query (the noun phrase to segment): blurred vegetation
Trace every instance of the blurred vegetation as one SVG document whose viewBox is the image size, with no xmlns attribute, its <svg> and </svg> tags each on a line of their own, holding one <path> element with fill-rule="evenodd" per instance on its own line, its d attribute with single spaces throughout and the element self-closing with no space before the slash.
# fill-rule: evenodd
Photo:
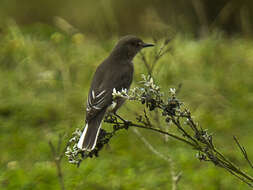
<svg viewBox="0 0 253 190">
<path fill-rule="evenodd" d="M 0 189 L 12 190 L 19 189 L 28 190 L 61 189 L 58 179 L 56 167 L 48 141 L 57 144 L 59 134 L 66 134 L 63 140 L 64 145 L 76 127 L 81 127 L 84 122 L 85 104 L 91 78 L 97 66 L 109 53 L 118 39 L 116 36 L 128 33 L 138 34 L 148 42 L 152 40 L 151 36 L 155 35 L 161 38 L 165 35 L 172 35 L 171 51 L 159 60 L 153 74 L 158 84 L 165 90 L 183 83 L 179 96 L 191 109 L 197 121 L 215 135 L 217 146 L 233 161 L 252 174 L 233 141 L 232 135 L 236 135 L 248 150 L 249 158 L 253 158 L 252 146 L 253 100 L 252 76 L 253 72 L 253 43 L 252 39 L 253 9 L 253 1 L 217 0 L 209 1 L 193 0 L 165 1 L 118 1 L 114 0 L 93 2 L 89 1 L 34 1 L 0 0 L 0 164 Z M 85 160 L 79 168 L 69 164 L 65 157 L 62 161 L 62 169 L 66 189 L 171 189 L 171 178 L 168 163 L 150 152 L 134 132 L 130 130 L 120 132 L 102 152 L 98 158 Z M 248 187 L 222 170 L 210 164 L 199 162 L 194 155 L 194 151 L 173 140 L 164 141 L 160 135 L 144 131 L 140 131 L 158 151 L 170 156 L 175 162 L 177 172 L 182 171 L 182 178 L 178 185 L 179 189 L 213 190 L 220 189 L 247 189 Z M 71 32 L 57 28 L 52 24 L 55 16 L 59 16 L 69 21 L 78 29 Z M 139 81 L 142 73 L 147 73 L 139 54 L 135 60 L 135 81 Z M 135 119 L 135 115 L 128 112 L 130 108 L 135 110 L 136 106 L 129 102 L 118 111 L 124 118 Z M 152 55 L 152 49 L 144 51 L 148 55 Z"/>
<path fill-rule="evenodd" d="M 60 189 L 52 156 L 48 143 L 49 139 L 56 144 L 59 133 L 71 134 L 75 128 L 83 125 L 84 119 L 84 104 L 92 74 L 97 66 L 108 54 L 116 40 L 98 41 L 88 38 L 81 34 L 70 36 L 48 27 L 33 28 L 20 29 L 14 22 L 10 22 L 8 27 L 1 36 L 0 47 L 0 81 L 0 102 L 0 147 L 1 151 L 0 168 L 0 189 Z M 195 116 L 200 123 L 214 133 L 217 143 L 225 154 L 245 169 L 247 165 L 240 157 L 231 137 L 236 134 L 247 148 L 253 146 L 251 134 L 252 129 L 253 97 L 252 75 L 253 63 L 253 42 L 239 38 L 227 39 L 218 33 L 197 41 L 178 35 L 171 42 L 172 50 L 159 61 L 154 73 L 158 82 L 164 89 L 183 84 L 180 96 L 194 110 Z M 131 130 L 120 133 L 111 143 L 109 147 L 104 149 L 99 158 L 86 160 L 79 169 L 69 164 L 65 158 L 62 163 L 66 189 L 168 189 L 171 185 L 168 164 L 152 154 Z M 193 151 L 172 140 L 165 142 L 158 135 L 143 131 L 143 133 L 158 150 L 169 155 L 175 160 L 177 170 L 184 172 L 178 187 L 184 189 L 236 189 L 246 189 L 245 185 L 240 183 L 233 177 L 211 165 L 199 162 L 193 155 Z M 147 73 L 139 55 L 135 60 L 135 80 L 139 80 L 142 73 Z M 129 113 L 124 106 L 120 111 L 123 116 L 134 119 L 134 114 Z M 253 159 L 253 151 L 249 152 L 249 157 Z M 127 107 L 135 107 L 130 102 Z M 147 54 L 153 50 L 144 50 Z M 66 136 L 64 143 L 68 140 Z"/>
<path fill-rule="evenodd" d="M 150 0 L 141 1 L 99 0 L 95 2 L 88 0 L 76 0 L 75 2 L 64 0 L 56 0 L 52 1 L 48 0 L 41 1 L 25 0 L 20 1 L 16 0 L 0 0 L 0 23 L 3 23 L 6 18 L 11 17 L 15 19 L 20 24 L 31 24 L 40 22 L 52 24 L 54 16 L 59 16 L 67 20 L 75 26 L 78 26 L 83 32 L 91 34 L 104 38 L 110 37 L 116 34 L 122 35 L 132 33 L 149 35 L 153 32 L 157 32 L 158 28 L 164 30 L 171 28 L 178 32 L 182 32 L 197 36 L 207 35 L 211 31 L 218 29 L 224 31 L 228 34 L 237 34 L 238 32 L 246 36 L 252 36 L 253 16 L 253 0 L 214 0 L 210 1 L 196 0 L 180 0 L 176 1 L 170 0 L 158 0 L 154 1 Z"/>
</svg>

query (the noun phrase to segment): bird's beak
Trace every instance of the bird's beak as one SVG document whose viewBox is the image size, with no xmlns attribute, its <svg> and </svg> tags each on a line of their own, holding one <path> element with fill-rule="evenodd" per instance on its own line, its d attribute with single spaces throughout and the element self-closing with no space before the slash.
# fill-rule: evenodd
<svg viewBox="0 0 253 190">
<path fill-rule="evenodd" d="M 144 43 L 142 45 L 143 48 L 150 47 L 154 46 L 154 44 Z"/>
</svg>

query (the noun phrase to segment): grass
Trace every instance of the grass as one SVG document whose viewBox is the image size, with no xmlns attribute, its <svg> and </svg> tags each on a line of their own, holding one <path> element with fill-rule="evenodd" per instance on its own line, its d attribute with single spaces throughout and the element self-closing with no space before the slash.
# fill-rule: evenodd
<svg viewBox="0 0 253 190">
<path fill-rule="evenodd" d="M 60 189 L 57 176 L 56 170 L 48 144 L 49 139 L 56 144 L 59 132 L 69 135 L 78 127 L 83 126 L 86 98 L 92 75 L 96 67 L 108 54 L 116 41 L 115 39 L 101 42 L 90 38 L 84 34 L 69 36 L 54 29 L 44 25 L 21 29 L 14 24 L 10 24 L 8 28 L 0 35 L 0 146 L 1 153 L 0 160 L 0 189 L 12 190 L 17 189 L 29 190 Z M 219 34 L 214 34 L 202 40 L 194 40 L 179 35 L 171 42 L 172 50 L 159 61 L 154 73 L 156 80 L 165 90 L 171 87 L 175 87 L 180 83 L 184 84 L 179 96 L 193 111 L 195 117 L 203 127 L 214 133 L 214 140 L 218 146 L 229 158 L 237 163 L 243 168 L 248 168 L 233 141 L 232 136 L 236 135 L 244 146 L 248 149 L 249 157 L 253 159 L 253 153 L 250 148 L 253 144 L 252 138 L 253 90 L 252 82 L 253 64 L 253 41 L 240 38 L 228 39 Z M 79 168 L 69 164 L 64 157 L 62 165 L 66 189 L 170 189 L 171 185 L 169 168 L 168 163 L 152 154 L 131 130 L 119 133 L 112 141 L 109 146 L 103 150 L 98 158 L 85 160 Z M 223 189 L 247 189 L 248 187 L 224 171 L 208 163 L 199 162 L 195 156 L 196 152 L 178 142 L 171 140 L 164 142 L 160 136 L 146 131 L 142 131 L 144 135 L 154 146 L 158 150 L 172 157 L 175 162 L 177 170 L 184 173 L 178 185 L 180 189 L 206 189 L 210 190 Z M 135 60 L 135 81 L 139 80 L 146 71 L 139 56 Z M 135 118 L 123 106 L 119 113 L 130 118 Z M 127 103 L 128 108 L 136 108 L 131 103 Z M 69 139 L 65 137 L 64 144 Z M 147 50 L 149 54 L 153 50 Z"/>
</svg>

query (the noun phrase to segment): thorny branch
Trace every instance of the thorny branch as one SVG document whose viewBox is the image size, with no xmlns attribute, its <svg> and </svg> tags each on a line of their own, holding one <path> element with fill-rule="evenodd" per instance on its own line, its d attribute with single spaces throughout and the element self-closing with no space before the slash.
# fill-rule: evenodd
<svg viewBox="0 0 253 190">
<path fill-rule="evenodd" d="M 253 189 L 253 177 L 248 174 L 227 158 L 218 150 L 213 142 L 213 136 L 210 134 L 197 123 L 194 120 L 190 111 L 176 96 L 176 89 L 170 89 L 170 97 L 164 97 L 164 93 L 160 91 L 160 87 L 154 84 L 153 79 L 149 76 L 143 76 L 143 80 L 141 83 L 141 87 L 132 88 L 128 94 L 124 89 L 120 92 L 113 91 L 113 98 L 121 97 L 142 104 L 151 112 L 157 109 L 161 112 L 162 116 L 167 124 L 173 124 L 178 130 L 180 134 L 175 134 L 162 130 L 158 128 L 148 120 L 144 113 L 136 118 L 136 121 L 131 121 L 123 120 L 114 115 L 108 115 L 103 122 L 113 125 L 113 132 L 108 132 L 103 129 L 100 133 L 97 146 L 92 152 L 84 152 L 81 150 L 77 149 L 76 144 L 80 136 L 80 131 L 75 132 L 74 136 L 70 141 L 73 146 L 69 146 L 66 152 L 70 162 L 79 165 L 84 158 L 98 156 L 99 152 L 105 144 L 109 143 L 110 139 L 114 136 L 117 131 L 123 129 L 127 129 L 130 127 L 141 128 L 153 131 L 162 134 L 164 134 L 172 138 L 188 145 L 198 152 L 197 156 L 200 161 L 205 161 L 212 162 L 214 165 L 224 169 L 248 185 Z M 245 149 L 240 146 L 246 161 L 248 158 Z"/>
</svg>

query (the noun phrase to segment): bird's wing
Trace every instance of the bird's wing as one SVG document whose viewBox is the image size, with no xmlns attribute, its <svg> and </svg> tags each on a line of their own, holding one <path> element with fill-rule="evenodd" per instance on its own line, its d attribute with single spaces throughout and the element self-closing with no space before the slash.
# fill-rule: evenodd
<svg viewBox="0 0 253 190">
<path fill-rule="evenodd" d="M 121 78 L 117 83 L 114 81 L 113 81 L 105 88 L 101 88 L 105 90 L 93 90 L 91 89 L 88 96 L 86 110 L 86 120 L 88 121 L 94 117 L 99 113 L 105 109 L 112 104 L 112 94 L 114 87 L 117 91 L 121 91 L 123 89 L 128 89 L 131 83 L 131 82 L 129 79 L 125 78 Z"/>
<path fill-rule="evenodd" d="M 112 104 L 112 94 L 114 87 L 117 91 L 121 91 L 123 89 L 129 89 L 130 85 L 132 81 L 132 76 L 133 70 L 132 66 L 128 66 L 126 71 L 124 72 L 119 72 L 120 67 L 116 69 L 117 73 L 114 69 L 109 70 L 105 68 L 109 66 L 105 64 L 101 64 L 98 68 L 94 76 L 89 94 L 88 96 L 86 114 L 86 120 L 88 121 L 94 117 L 99 113 L 105 109 Z"/>
<path fill-rule="evenodd" d="M 94 117 L 100 112 L 105 109 L 111 104 L 112 100 L 112 91 L 104 90 L 100 91 L 90 90 L 88 97 L 86 111 L 86 120 L 88 121 Z"/>
</svg>

